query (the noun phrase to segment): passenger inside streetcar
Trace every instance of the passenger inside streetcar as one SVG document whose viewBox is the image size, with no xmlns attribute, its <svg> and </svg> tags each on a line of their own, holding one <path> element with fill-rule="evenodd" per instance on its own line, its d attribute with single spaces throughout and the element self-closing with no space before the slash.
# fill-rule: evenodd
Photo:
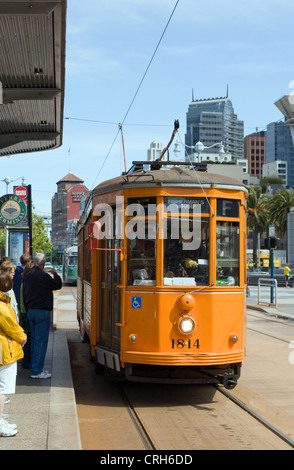
<svg viewBox="0 0 294 470">
<path fill-rule="evenodd" d="M 167 233 L 169 235 L 165 241 L 164 252 L 164 285 L 209 285 L 209 249 L 208 242 L 209 238 L 208 231 L 208 222 L 206 218 L 201 218 L 201 238 L 199 246 L 195 249 L 187 249 L 192 241 L 191 231 L 182 233 L 178 240 L 173 239 L 169 230 L 169 224 Z"/>
</svg>

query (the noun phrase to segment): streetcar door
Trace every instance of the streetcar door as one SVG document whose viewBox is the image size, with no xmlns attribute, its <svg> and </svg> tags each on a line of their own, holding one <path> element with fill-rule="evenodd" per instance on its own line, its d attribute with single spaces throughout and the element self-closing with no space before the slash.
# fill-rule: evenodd
<svg viewBox="0 0 294 470">
<path fill-rule="evenodd" d="M 120 280 L 121 263 L 120 262 L 120 251 L 110 251 L 114 248 L 117 248 L 117 244 L 116 240 L 107 240 L 105 239 L 101 241 L 101 247 L 105 249 L 100 251 L 100 298 L 99 302 L 100 320 L 100 331 L 99 340 L 100 344 L 106 347 L 118 350 L 120 346 L 120 328 L 116 325 L 120 320 L 120 291 L 118 287 Z"/>
</svg>

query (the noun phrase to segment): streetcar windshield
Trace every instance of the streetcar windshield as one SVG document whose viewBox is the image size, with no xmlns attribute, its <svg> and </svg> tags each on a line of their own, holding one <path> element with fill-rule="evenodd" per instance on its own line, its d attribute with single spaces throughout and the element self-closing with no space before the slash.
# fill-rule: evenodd
<svg viewBox="0 0 294 470">
<path fill-rule="evenodd" d="M 205 217 L 198 218 L 198 235 L 194 241 L 190 235 L 193 234 L 193 220 L 195 226 L 195 218 L 189 220 L 188 230 L 185 232 L 182 227 L 185 226 L 183 217 L 181 219 L 180 236 L 176 236 L 176 232 L 173 228 L 178 220 L 170 216 L 167 220 L 166 238 L 164 242 L 164 285 L 171 285 L 175 286 L 186 285 L 208 285 L 209 281 L 209 219 Z"/>
<path fill-rule="evenodd" d="M 68 264 L 69 266 L 73 266 L 77 265 L 77 256 L 70 256 L 68 260 Z"/>
</svg>

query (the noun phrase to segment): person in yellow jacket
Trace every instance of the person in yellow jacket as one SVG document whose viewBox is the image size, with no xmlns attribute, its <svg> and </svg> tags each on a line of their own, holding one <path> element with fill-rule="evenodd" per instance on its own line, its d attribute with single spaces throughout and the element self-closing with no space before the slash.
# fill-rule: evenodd
<svg viewBox="0 0 294 470">
<path fill-rule="evenodd" d="M 26 335 L 24 331 L 17 322 L 15 314 L 10 304 L 10 297 L 6 294 L 12 287 L 13 282 L 10 275 L 4 271 L 0 271 L 0 437 L 9 437 L 17 434 L 16 424 L 10 424 L 2 417 L 6 394 L 15 394 L 17 367 L 17 361 L 23 357 L 23 352 L 22 348 L 26 342 Z"/>
<path fill-rule="evenodd" d="M 284 269 L 285 282 L 285 286 L 288 287 L 289 287 L 288 284 L 289 279 L 291 270 L 290 271 L 290 267 L 289 264 L 287 264 Z"/>
</svg>

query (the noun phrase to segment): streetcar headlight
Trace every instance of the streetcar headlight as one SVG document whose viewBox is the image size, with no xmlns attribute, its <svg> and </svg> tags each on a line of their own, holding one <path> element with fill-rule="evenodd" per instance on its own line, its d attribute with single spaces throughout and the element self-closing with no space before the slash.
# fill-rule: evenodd
<svg viewBox="0 0 294 470">
<path fill-rule="evenodd" d="M 192 318 L 190 317 L 184 317 L 180 320 L 179 324 L 179 328 L 182 333 L 187 334 L 191 333 L 194 329 L 195 328 L 195 324 Z"/>
</svg>

